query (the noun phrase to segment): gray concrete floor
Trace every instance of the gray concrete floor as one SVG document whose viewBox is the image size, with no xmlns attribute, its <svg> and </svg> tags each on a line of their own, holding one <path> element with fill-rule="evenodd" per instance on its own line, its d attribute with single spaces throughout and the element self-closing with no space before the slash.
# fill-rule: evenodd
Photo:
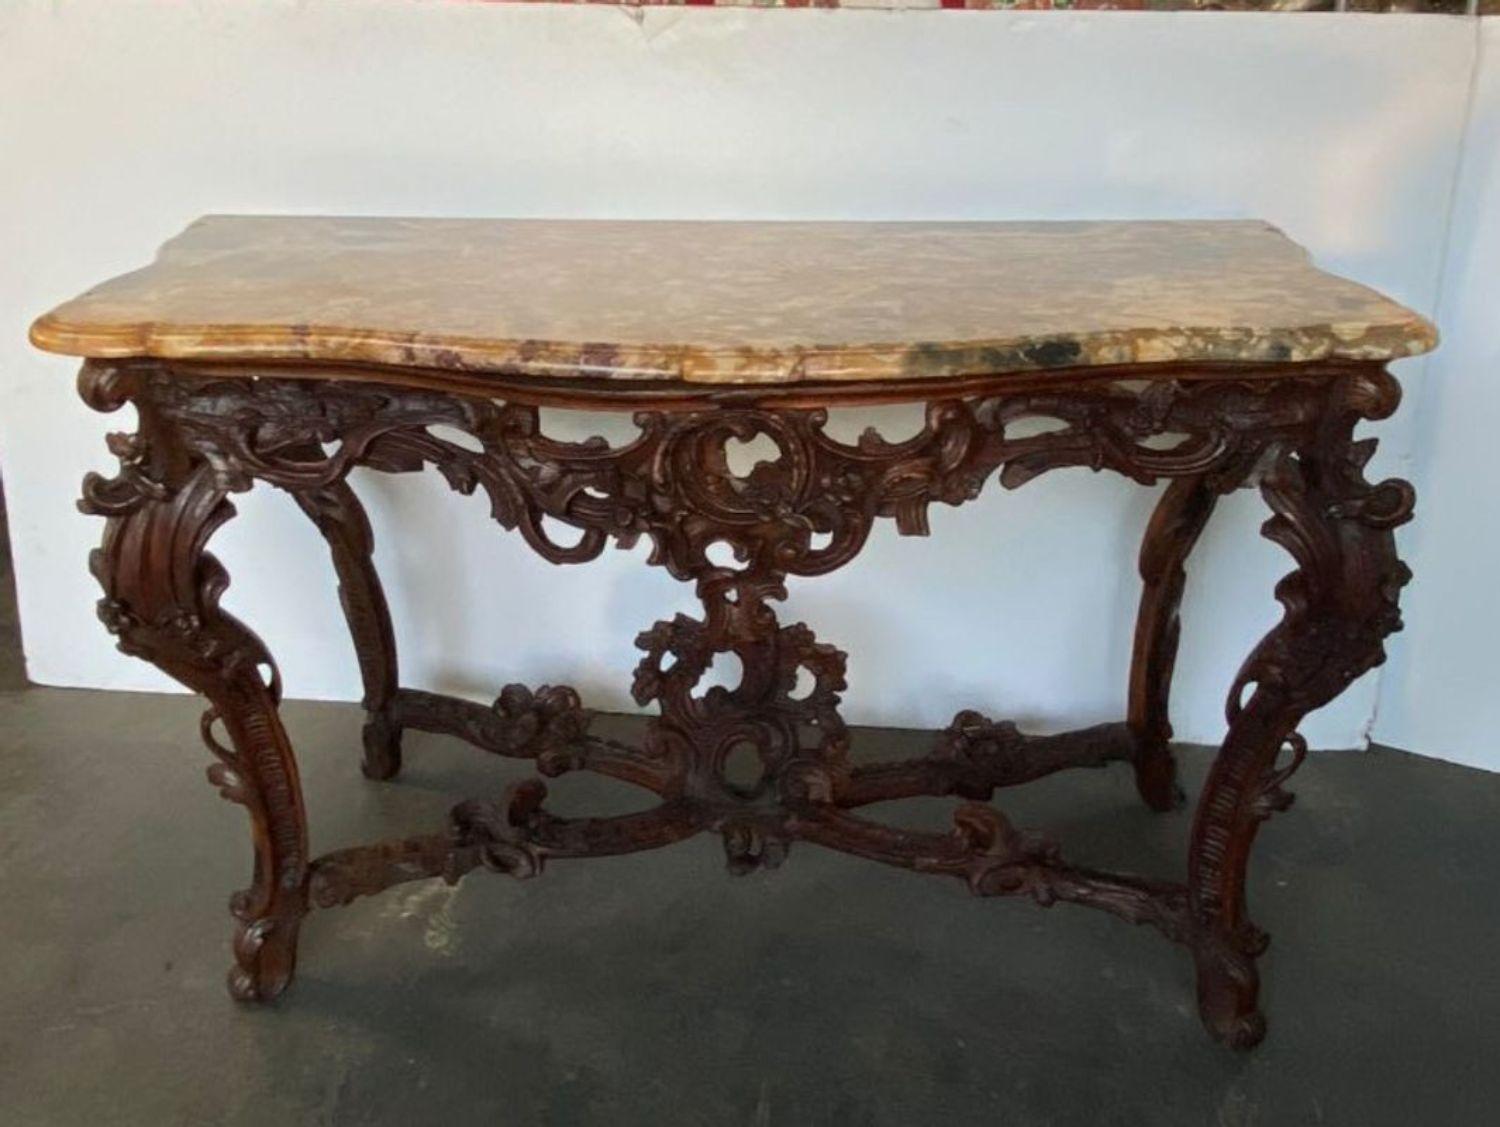
<svg viewBox="0 0 1500 1127">
<path fill-rule="evenodd" d="M 227 891 L 246 877 L 245 817 L 205 784 L 194 728 L 199 705 L 186 698 L 34 689 L 0 696 L 0 1120 L 7 1124 L 140 1123 L 767 1125 L 1080 1124 L 1491 1124 L 1500 1101 L 1500 979 L 1492 943 L 1500 920 L 1499 777 L 1392 752 L 1317 754 L 1298 777 L 1299 804 L 1263 832 L 1252 891 L 1257 916 L 1276 938 L 1263 964 L 1271 1034 L 1258 1052 L 1236 1056 L 1209 1043 L 1193 1015 L 1189 961 L 1154 934 L 1081 909 L 973 899 L 957 885 L 799 846 L 781 872 L 730 879 L 710 839 L 635 857 L 557 864 L 529 884 L 479 873 L 457 886 L 412 885 L 309 919 L 298 983 L 272 1008 L 238 1008 L 225 997 Z M 411 736 L 407 771 L 396 784 L 367 783 L 357 772 L 359 713 L 353 706 L 291 702 L 285 711 L 300 744 L 316 850 L 436 827 L 456 798 L 494 792 L 519 769 L 438 737 Z M 1079 861 L 1174 873 L 1188 815 L 1153 816 L 1137 804 L 1125 770 L 1056 776 L 1004 800 L 1021 822 L 1056 829 Z M 560 811 L 626 809 L 635 795 L 604 780 L 562 778 L 553 788 Z M 865 750 L 889 754 L 922 746 L 904 733 L 865 733 Z M 918 800 L 889 815 L 937 825 L 947 804 Z M 1187 753 L 1188 783 L 1200 779 L 1205 755 Z"/>
<path fill-rule="evenodd" d="M 1259 1051 L 1237 1056 L 1210 1043 L 1194 1018 L 1189 960 L 1154 934 L 1081 909 L 973 899 L 956 884 L 798 846 L 781 872 L 731 880 L 711 839 L 635 857 L 557 864 L 532 883 L 478 873 L 457 886 L 411 885 L 308 920 L 298 982 L 276 1006 L 244 1009 L 225 997 L 227 892 L 247 877 L 246 820 L 205 782 L 192 699 L 34 688 L 0 693 L 0 1124 L 425 1124 L 796 1127 L 966 1125 L 1460 1125 L 1496 1123 L 1500 1096 L 1500 979 L 1493 943 L 1500 920 L 1500 777 L 1393 752 L 1317 754 L 1296 779 L 1300 802 L 1263 832 L 1251 887 L 1254 912 L 1276 940 L 1262 963 L 1271 1034 Z M 521 769 L 438 737 L 409 736 L 407 769 L 398 783 L 371 784 L 357 773 L 360 714 L 354 706 L 290 702 L 284 710 L 300 751 L 316 851 L 433 828 L 457 798 L 496 792 Z M 1176 874 L 1189 815 L 1154 816 L 1138 805 L 1123 767 L 1051 778 L 1002 799 L 1017 821 L 1058 831 L 1076 861 Z M 637 796 L 605 780 L 562 778 L 552 788 L 560 812 L 627 810 Z M 912 733 L 860 732 L 861 753 L 886 756 L 926 749 Z M 923 799 L 885 814 L 939 826 L 950 804 Z M 1189 788 L 1201 778 L 1205 753 L 1184 753 Z M 0 645 L 0 675 L 18 683 L 19 667 Z"/>
<path fill-rule="evenodd" d="M 8 522 L 3 488 L 0 488 L 0 691 L 18 689 L 26 686 L 14 577 L 9 547 Z"/>
</svg>

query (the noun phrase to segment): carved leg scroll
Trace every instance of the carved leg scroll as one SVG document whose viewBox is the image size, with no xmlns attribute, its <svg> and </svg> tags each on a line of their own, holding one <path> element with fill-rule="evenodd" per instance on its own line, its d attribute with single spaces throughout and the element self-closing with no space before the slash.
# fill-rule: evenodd
<svg viewBox="0 0 1500 1127">
<path fill-rule="evenodd" d="M 1333 699 L 1357 678 L 1384 660 L 1383 639 L 1401 626 L 1397 599 L 1410 573 L 1396 556 L 1392 529 L 1410 518 L 1414 495 L 1408 483 L 1393 479 L 1371 486 L 1361 472 L 1374 450 L 1374 440 L 1352 441 L 1352 429 L 1360 418 L 1384 418 L 1398 405 L 1400 387 L 1384 372 L 1347 377 L 1331 387 L 1322 419 L 1307 443 L 1272 448 L 1261 478 L 1261 491 L 1273 513 L 1262 532 L 1293 555 L 1298 567 L 1276 587 L 1285 615 L 1242 665 L 1228 703 L 1229 732 L 1207 780 L 1195 819 L 1189 861 L 1200 1013 L 1210 1032 L 1233 1047 L 1251 1047 L 1265 1035 L 1265 1021 L 1257 1007 L 1258 981 L 1255 960 L 1269 940 L 1246 916 L 1245 877 L 1249 852 L 1260 823 L 1292 800 L 1281 786 L 1299 764 L 1306 748 L 1295 729 L 1303 716 Z"/>
<path fill-rule="evenodd" d="M 1137 789 L 1148 806 L 1161 812 L 1180 805 L 1183 796 L 1176 782 L 1176 766 L 1169 745 L 1172 733 L 1168 712 L 1170 687 L 1180 634 L 1179 608 L 1186 580 L 1185 563 L 1215 506 L 1217 495 L 1201 476 L 1174 479 L 1165 491 L 1148 524 L 1140 551 L 1139 568 L 1143 583 L 1130 672 L 1128 724 L 1135 743 L 1134 765 Z"/>
<path fill-rule="evenodd" d="M 237 923 L 228 989 L 239 1000 L 268 1000 L 278 995 L 293 978 L 299 924 L 306 911 L 308 844 L 297 766 L 278 714 L 280 687 L 272 660 L 259 637 L 217 605 L 229 579 L 217 560 L 204 550 L 209 537 L 235 513 L 226 496 L 231 483 L 210 464 L 180 447 L 152 416 L 149 404 L 139 404 L 142 420 L 140 435 L 111 435 L 111 447 L 121 458 L 121 473 L 111 480 L 92 474 L 84 481 L 83 511 L 109 518 L 101 547 L 91 555 L 91 569 L 105 591 L 98 612 L 125 652 L 149 661 L 211 702 L 202 722 L 203 738 L 219 761 L 207 773 L 224 797 L 245 806 L 251 818 L 254 865 L 251 885 L 230 900 Z M 80 388 L 97 409 L 113 410 L 127 398 L 126 382 L 111 371 L 86 370 Z"/>
<path fill-rule="evenodd" d="M 394 716 L 392 706 L 398 691 L 398 667 L 395 640 L 387 603 L 372 559 L 373 534 L 362 505 L 347 482 L 340 480 L 319 488 L 291 490 L 298 504 L 317 526 L 328 544 L 339 582 L 339 596 L 354 645 L 364 687 L 363 706 L 368 714 L 363 733 L 363 773 L 371 779 L 384 780 L 394 777 L 401 769 L 401 727 Z"/>
<path fill-rule="evenodd" d="M 698 409 L 641 411 L 631 442 L 561 442 L 542 432 L 535 407 L 420 388 L 89 362 L 80 383 L 85 399 L 99 411 L 136 403 L 141 433 L 111 436 L 120 474 L 86 480 L 84 510 L 109 519 L 92 567 L 105 591 L 100 613 L 122 645 L 210 699 L 203 735 L 217 759 L 211 779 L 250 813 L 256 861 L 251 885 L 231 905 L 239 922 L 230 990 L 240 999 L 274 998 L 292 978 L 298 925 L 309 906 L 331 907 L 412 879 L 458 879 L 479 867 L 532 876 L 548 861 L 658 848 L 705 831 L 722 836 L 731 872 L 776 867 L 799 840 L 921 872 L 960 877 L 975 893 L 1087 905 L 1154 928 L 1194 952 L 1202 1019 L 1220 1040 L 1245 1048 L 1263 1036 L 1255 961 L 1267 940 L 1247 919 L 1244 874 L 1258 823 L 1291 800 L 1281 787 L 1303 758 L 1297 724 L 1383 658 L 1383 638 L 1401 625 L 1395 599 L 1407 578 L 1390 531 L 1409 517 L 1413 498 L 1404 481 L 1370 485 L 1361 474 L 1375 444 L 1352 440 L 1356 423 L 1391 413 L 1400 393 L 1374 366 L 1343 364 L 1283 378 L 1156 379 L 1141 387 L 1090 382 L 1049 392 L 932 401 L 922 432 L 895 443 L 869 433 L 851 445 L 829 436 L 818 408 L 708 401 Z M 928 506 L 974 498 L 996 470 L 1008 488 L 1068 465 L 1112 469 L 1146 485 L 1170 481 L 1144 535 L 1128 721 L 1044 737 L 964 711 L 922 758 L 855 766 L 839 706 L 847 655 L 776 615 L 788 578 L 825 575 L 855 558 L 878 519 L 893 519 L 902 534 L 926 534 Z M 640 746 L 594 735 L 578 694 L 566 687 L 506 687 L 491 706 L 399 686 L 390 615 L 373 566 L 370 524 L 345 479 L 354 467 L 412 473 L 430 464 L 460 493 L 484 493 L 492 516 L 552 563 L 580 563 L 648 536 L 654 563 L 696 586 L 703 617 L 677 616 L 643 631 L 632 695 L 659 710 Z M 386 779 L 398 772 L 403 729 L 449 733 L 493 754 L 531 760 L 544 777 L 585 769 L 645 788 L 657 801 L 633 815 L 571 819 L 550 813 L 539 781 L 515 783 L 500 801 L 467 801 L 454 810 L 448 830 L 340 850 L 310 861 L 294 755 L 278 717 L 279 683 L 263 643 L 218 606 L 228 578 L 204 545 L 234 510 L 227 497 L 259 480 L 290 492 L 328 541 L 365 688 L 365 774 Z M 1245 662 L 1229 698 L 1229 730 L 1195 814 L 1186 885 L 1074 867 L 1042 833 L 1017 828 L 987 803 L 995 791 L 1065 769 L 1129 760 L 1146 803 L 1165 810 L 1177 802 L 1167 709 L 1187 560 L 1221 492 L 1256 482 L 1274 513 L 1263 531 L 1293 555 L 1297 569 L 1277 586 L 1285 615 Z M 925 833 L 879 822 L 859 808 L 916 795 L 962 797 L 952 833 Z M 765 437 L 777 450 L 741 474 L 730 468 L 729 446 Z M 570 547 L 553 542 L 542 528 L 548 517 L 582 533 Z M 1063 422 L 1036 434 L 1012 425 L 1033 415 Z M 473 443 L 449 442 L 441 428 L 461 430 Z"/>
</svg>

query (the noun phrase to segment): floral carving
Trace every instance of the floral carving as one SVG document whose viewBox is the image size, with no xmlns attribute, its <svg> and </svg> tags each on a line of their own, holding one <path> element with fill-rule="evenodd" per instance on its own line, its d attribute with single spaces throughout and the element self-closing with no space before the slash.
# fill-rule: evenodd
<svg viewBox="0 0 1500 1127">
<path fill-rule="evenodd" d="M 706 552 L 717 541 L 731 545 L 745 575 L 766 584 L 769 598 L 784 575 L 816 575 L 835 569 L 858 553 L 875 518 L 890 517 L 904 534 L 926 534 L 928 506 L 971 500 L 998 468 L 1003 485 L 1014 488 L 1044 471 L 1069 466 L 1116 470 L 1148 485 L 1162 477 L 1209 476 L 1223 488 L 1237 487 L 1276 436 L 1303 431 L 1321 406 L 1317 380 L 1154 382 L 1144 392 L 1111 383 L 1071 392 L 936 401 L 929 406 L 924 428 L 909 439 L 890 443 L 871 430 L 850 445 L 826 433 L 826 410 L 717 406 L 702 410 L 638 412 L 639 436 L 618 449 L 600 439 L 565 443 L 543 435 L 535 407 L 361 382 L 199 377 L 151 369 L 136 374 L 136 383 L 187 449 L 209 463 L 227 493 L 261 480 L 299 493 L 341 481 L 355 464 L 400 473 L 431 464 L 460 493 L 484 492 L 493 516 L 554 563 L 576 563 L 595 558 L 611 539 L 628 548 L 643 534 L 653 540 L 653 560 L 682 579 L 725 580 L 732 571 L 712 564 Z M 767 437 L 779 452 L 740 479 L 729 472 L 725 445 Z M 542 517 L 551 517 L 580 531 L 577 544 L 558 545 L 543 531 Z M 1065 425 L 1045 433 L 1011 436 L 1030 417 Z M 471 435 L 477 449 L 439 435 L 437 426 Z M 140 477 L 129 461 L 111 487 Z M 1177 434 L 1182 442 L 1162 449 L 1149 440 Z M 135 446 L 142 440 L 126 436 L 111 441 Z"/>
<path fill-rule="evenodd" d="M 975 893 L 1087 904 L 1156 928 L 1195 953 L 1203 1019 L 1222 1040 L 1244 1047 L 1262 1036 L 1254 961 L 1267 942 L 1245 913 L 1243 875 L 1257 824 L 1291 802 L 1284 785 L 1306 754 L 1296 724 L 1383 658 L 1383 638 L 1400 625 L 1396 596 L 1408 577 L 1390 533 L 1411 514 L 1411 487 L 1362 477 L 1374 444 L 1351 438 L 1355 423 L 1388 415 L 1400 397 L 1394 381 L 1372 365 L 1226 366 L 1203 372 L 1089 374 L 1008 392 L 1006 380 L 933 398 L 918 434 L 896 442 L 869 431 L 850 444 L 829 435 L 825 408 L 727 389 L 696 392 L 692 402 L 637 400 L 637 436 L 622 445 L 548 437 L 537 407 L 476 394 L 473 383 L 422 387 L 157 362 L 84 366 L 81 391 L 101 411 L 133 402 L 142 420 L 139 434 L 110 436 L 120 472 L 85 479 L 83 508 L 109 521 L 92 566 L 104 589 L 99 612 L 122 645 L 210 698 L 202 734 L 217 761 L 210 779 L 251 814 L 257 853 L 252 886 L 233 901 L 238 926 L 231 986 L 237 998 L 273 997 L 292 976 L 297 925 L 310 904 L 329 907 L 419 876 L 456 880 L 480 866 L 526 878 L 553 861 L 659 847 L 707 830 L 721 835 L 732 872 L 777 866 L 799 839 L 966 883 Z M 789 577 L 826 574 L 856 557 L 877 520 L 891 519 L 903 535 L 927 534 L 929 506 L 972 500 L 993 477 L 1008 489 L 1065 466 L 1113 471 L 1145 484 L 1169 480 L 1140 553 L 1144 584 L 1127 722 L 1042 738 L 965 711 L 941 735 L 926 758 L 854 766 L 840 706 L 847 655 L 775 613 Z M 409 473 L 430 465 L 458 492 L 483 495 L 492 517 L 553 563 L 579 563 L 647 537 L 653 562 L 696 587 L 704 616 L 677 615 L 642 632 L 633 696 L 658 708 L 640 747 L 598 736 L 572 688 L 507 686 L 491 706 L 400 686 L 389 614 L 373 568 L 371 528 L 345 479 L 355 466 Z M 277 712 L 281 684 L 264 645 L 218 605 L 228 577 L 204 546 L 233 510 L 228 497 L 260 480 L 290 493 L 328 540 L 365 687 L 365 772 L 376 779 L 397 773 L 405 728 L 449 733 L 496 754 L 534 760 L 541 776 L 588 769 L 646 788 L 659 804 L 626 816 L 568 819 L 550 813 L 541 779 L 515 784 L 501 800 L 459 804 L 445 832 L 309 857 L 295 763 Z M 995 791 L 1068 767 L 1129 761 L 1146 802 L 1161 810 L 1177 802 L 1166 713 L 1186 559 L 1221 493 L 1258 486 L 1273 514 L 1263 530 L 1297 565 L 1277 589 L 1284 617 L 1247 658 L 1228 699 L 1229 734 L 1197 808 L 1186 885 L 1072 867 L 1048 836 L 1015 827 L 987 801 Z M 962 797 L 950 834 L 899 830 L 853 812 L 869 804 L 917 794 Z M 767 441 L 775 454 L 740 473 L 731 466 L 730 444 Z M 721 655 L 738 658 L 738 682 L 702 687 Z M 578 532 L 568 545 L 548 534 L 549 520 Z"/>
</svg>

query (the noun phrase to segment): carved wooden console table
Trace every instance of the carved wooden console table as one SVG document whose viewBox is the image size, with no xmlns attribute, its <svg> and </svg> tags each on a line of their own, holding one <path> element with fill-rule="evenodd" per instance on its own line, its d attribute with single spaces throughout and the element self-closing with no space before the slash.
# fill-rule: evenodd
<svg viewBox="0 0 1500 1127">
<path fill-rule="evenodd" d="M 1389 416 L 1400 396 L 1384 362 L 1430 349 L 1436 336 L 1423 319 L 1361 286 L 1321 273 L 1278 231 L 1256 222 L 1004 224 L 691 224 L 213 217 L 192 225 L 148 269 L 111 281 L 36 322 L 39 347 L 85 357 L 80 391 L 101 412 L 134 404 L 139 430 L 109 438 L 120 472 L 86 477 L 82 509 L 108 519 L 92 568 L 104 590 L 99 613 L 121 646 L 209 698 L 201 734 L 217 760 L 209 779 L 251 814 L 253 883 L 233 898 L 235 998 L 273 999 L 290 981 L 304 915 L 422 877 L 456 881 L 478 866 L 529 878 L 551 861 L 657 848 L 707 830 L 722 835 L 731 872 L 778 865 L 798 840 L 965 882 L 974 893 L 1086 904 L 1156 928 L 1193 954 L 1202 1018 L 1214 1036 L 1242 1048 L 1262 1038 L 1256 960 L 1268 941 L 1246 916 L 1245 869 L 1259 822 L 1291 801 L 1283 786 L 1305 755 L 1297 723 L 1381 660 L 1407 574 L 1391 534 L 1413 511 L 1410 486 L 1362 476 L 1375 440 L 1352 437 L 1358 423 Z M 855 557 L 877 518 L 925 535 L 928 505 L 973 499 L 993 475 L 1008 489 L 1059 466 L 1113 470 L 1146 485 L 1167 481 L 1140 550 L 1142 592 L 1125 722 L 1042 738 L 964 711 L 917 760 L 854 766 L 839 706 L 846 654 L 774 612 L 789 578 L 825 574 Z M 659 708 L 640 747 L 598 737 L 572 688 L 507 686 L 491 707 L 402 686 L 367 520 L 346 479 L 354 466 L 406 473 L 430 464 L 553 563 L 580 563 L 648 536 L 654 563 L 695 586 L 704 614 L 658 622 L 640 634 L 634 699 Z M 594 770 L 654 792 L 656 804 L 630 816 L 566 819 L 549 813 L 540 779 L 458 806 L 438 832 L 312 856 L 293 751 L 277 710 L 283 687 L 265 645 L 218 604 L 229 577 L 205 545 L 257 480 L 287 491 L 328 540 L 365 687 L 364 774 L 395 777 L 405 728 L 452 734 L 492 753 L 534 759 L 540 776 Z M 1228 732 L 1196 807 L 1183 882 L 1076 868 L 1040 833 L 1014 827 L 989 801 L 994 791 L 1072 766 L 1128 762 L 1143 801 L 1160 811 L 1178 804 L 1167 709 L 1186 559 L 1222 493 L 1257 487 L 1272 513 L 1263 529 L 1296 563 L 1275 590 L 1284 612 L 1228 688 Z M 828 406 L 925 401 L 926 428 L 899 442 L 869 432 L 851 446 L 824 432 Z M 623 446 L 557 441 L 539 428 L 539 405 L 634 411 L 640 435 Z M 956 797 L 952 833 L 907 832 L 859 814 L 864 805 L 920 794 Z M 777 455 L 737 477 L 725 457 L 727 441 L 771 441 Z M 741 659 L 738 687 L 696 689 L 715 654 Z M 544 517 L 579 530 L 569 546 L 548 536 Z M 734 551 L 729 566 L 710 557 L 721 541 Z"/>
</svg>

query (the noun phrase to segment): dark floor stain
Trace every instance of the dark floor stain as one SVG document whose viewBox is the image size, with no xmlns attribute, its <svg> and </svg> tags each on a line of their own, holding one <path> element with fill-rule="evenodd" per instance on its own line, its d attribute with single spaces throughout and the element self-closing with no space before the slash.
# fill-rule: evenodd
<svg viewBox="0 0 1500 1127">
<path fill-rule="evenodd" d="M 1189 959 L 1155 934 L 1085 910 L 970 898 L 959 885 L 797 845 L 781 871 L 732 880 L 709 838 L 645 855 L 555 865 L 534 882 L 476 874 L 452 890 L 434 881 L 314 915 L 304 927 L 298 982 L 277 1005 L 243 1009 L 225 998 L 229 893 L 249 876 L 245 815 L 204 784 L 193 699 L 32 688 L 0 697 L 0 1115 L 7 1127 L 73 1123 L 644 1125 L 916 1127 L 946 1125 L 1482 1125 L 1500 1102 L 1500 970 L 1491 950 L 1500 922 L 1500 867 L 1493 864 L 1500 777 L 1389 751 L 1314 754 L 1296 779 L 1299 803 L 1263 830 L 1250 890 L 1253 915 L 1275 938 L 1262 963 L 1271 1034 L 1259 1051 L 1239 1056 L 1212 1044 L 1195 1020 Z M 359 777 L 359 709 L 291 701 L 284 712 L 300 750 L 315 850 L 432 829 L 459 797 L 497 793 L 526 766 L 476 755 L 451 741 L 411 733 L 403 779 L 382 785 Z M 1055 831 L 1078 860 L 1175 876 L 1191 813 L 1154 815 L 1140 807 L 1124 767 L 1052 778 L 999 799 L 1018 823 Z M 620 808 L 619 784 L 569 776 L 558 785 L 572 810 Z M 926 751 L 914 733 L 856 732 L 856 752 L 884 757 Z M 1182 772 L 1190 792 L 1202 778 L 1207 755 L 1186 750 Z M 925 820 L 944 805 L 934 800 L 899 814 Z"/>
</svg>

